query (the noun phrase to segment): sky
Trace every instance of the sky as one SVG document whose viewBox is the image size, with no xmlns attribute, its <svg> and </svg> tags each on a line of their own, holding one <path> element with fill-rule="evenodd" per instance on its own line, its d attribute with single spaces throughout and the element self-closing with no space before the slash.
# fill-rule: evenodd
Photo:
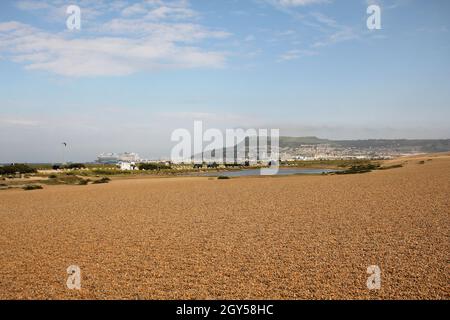
<svg viewBox="0 0 450 320">
<path fill-rule="evenodd" d="M 205 0 L 72 0 L 0 1 L 0 163 L 17 162 L 61 162 L 61 142 L 68 142 L 66 161 L 92 161 L 102 152 L 137 152 L 143 157 L 153 159 L 170 155 L 172 131 L 181 127 L 192 130 L 195 119 L 203 121 L 205 128 L 278 128 L 282 135 L 311 136 L 334 139 L 403 138 L 450 138 L 450 0 Z M 369 30 L 367 26 L 367 6 L 376 4 L 381 8 L 381 29 Z M 81 10 L 81 30 L 69 30 L 67 8 L 76 4 Z"/>
</svg>

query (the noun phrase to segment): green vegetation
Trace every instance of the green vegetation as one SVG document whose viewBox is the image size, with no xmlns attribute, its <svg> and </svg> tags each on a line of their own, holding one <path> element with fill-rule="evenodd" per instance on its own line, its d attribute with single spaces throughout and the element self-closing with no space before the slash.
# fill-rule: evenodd
<svg viewBox="0 0 450 320">
<path fill-rule="evenodd" d="M 55 163 L 57 164 L 42 163 L 44 164 L 29 164 L 29 166 L 37 170 L 58 170 L 69 169 L 73 170 L 80 169 L 90 169 L 94 168 L 109 169 L 113 169 L 117 167 L 113 164 L 108 164 L 86 163 L 77 163 L 61 164 Z"/>
<path fill-rule="evenodd" d="M 93 184 L 102 184 L 109 183 L 110 181 L 110 179 L 106 177 L 104 177 L 102 178 L 94 181 Z"/>
<path fill-rule="evenodd" d="M 39 182 L 48 185 L 83 185 L 88 184 L 82 181 L 86 181 L 82 178 L 72 174 L 66 174 L 62 175 L 51 175 L 51 178 L 48 180 L 43 180 Z"/>
<path fill-rule="evenodd" d="M 28 164 L 28 166 L 36 170 L 52 170 L 52 164 L 48 164 L 50 163 L 46 164 Z"/>
<path fill-rule="evenodd" d="M 109 178 L 105 177 L 93 181 L 90 179 L 85 179 L 79 176 L 69 175 L 61 175 L 54 179 L 44 180 L 39 182 L 48 185 L 81 185 L 79 186 L 87 185 L 92 181 L 92 184 L 96 184 L 107 183 L 111 180 Z"/>
<path fill-rule="evenodd" d="M 358 174 L 371 172 L 375 170 L 386 170 L 398 168 L 402 168 L 404 166 L 401 164 L 397 164 L 389 166 L 380 166 L 380 164 L 376 163 L 368 163 L 370 164 L 360 165 L 355 165 L 346 170 L 338 172 L 335 173 L 339 175 L 348 174 Z"/>
<path fill-rule="evenodd" d="M 63 167 L 65 169 L 83 169 L 87 167 L 83 164 L 79 163 L 72 163 L 74 164 L 69 164 Z"/>
<path fill-rule="evenodd" d="M 23 174 L 30 173 L 34 173 L 38 172 L 33 168 L 25 164 L 11 164 L 13 165 L 9 165 L 0 167 L 0 175 L 11 175 L 17 173 Z"/>
<path fill-rule="evenodd" d="M 387 170 L 392 169 L 401 168 L 404 166 L 401 164 L 395 164 L 397 165 L 385 166 L 378 168 L 378 170 Z"/>
<path fill-rule="evenodd" d="M 43 187 L 39 185 L 27 185 L 23 187 L 23 190 L 29 191 L 34 190 L 43 189 Z"/>
<path fill-rule="evenodd" d="M 82 172 L 79 174 L 84 175 L 116 175 L 123 174 L 128 175 L 132 173 L 132 171 L 126 171 L 115 169 L 108 169 L 104 168 L 106 169 L 93 169 L 86 172 Z"/>
<path fill-rule="evenodd" d="M 350 168 L 353 166 L 360 166 L 369 165 L 373 162 L 369 160 L 360 160 L 354 159 L 356 160 L 320 160 L 300 161 L 296 161 L 282 162 L 281 165 L 284 166 L 291 166 L 305 168 L 318 168 L 322 169 L 324 168 L 331 169 L 335 169 Z"/>
<path fill-rule="evenodd" d="M 226 176 L 220 176 L 216 179 L 221 180 L 227 180 L 231 178 L 227 176 Z"/>
<path fill-rule="evenodd" d="M 139 170 L 153 171 L 158 170 L 170 170 L 171 168 L 172 167 L 164 164 L 154 163 L 140 163 L 138 166 Z"/>
<path fill-rule="evenodd" d="M 242 167 L 242 165 L 237 163 L 226 163 L 224 164 L 225 168 L 229 168 Z"/>
<path fill-rule="evenodd" d="M 356 165 L 352 166 L 348 169 L 343 171 L 337 172 L 335 173 L 339 175 L 348 174 L 357 174 L 370 172 L 374 170 L 376 170 L 380 168 L 380 166 L 375 164 L 368 164 L 366 165 Z"/>
<path fill-rule="evenodd" d="M 85 179 L 81 179 L 78 183 L 78 185 L 87 185 L 90 181 L 90 179 L 86 179 L 85 181 Z"/>
<path fill-rule="evenodd" d="M 207 164 L 207 168 L 211 169 L 215 169 L 219 168 L 219 164 L 215 162 L 209 164 Z"/>
</svg>

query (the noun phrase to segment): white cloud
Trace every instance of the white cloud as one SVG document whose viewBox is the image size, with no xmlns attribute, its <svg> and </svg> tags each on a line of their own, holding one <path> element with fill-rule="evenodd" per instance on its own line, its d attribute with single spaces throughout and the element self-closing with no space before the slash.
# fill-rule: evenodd
<svg viewBox="0 0 450 320">
<path fill-rule="evenodd" d="M 25 0 L 23 1 L 18 1 L 16 4 L 17 8 L 21 9 L 22 10 L 28 10 L 26 11 L 33 10 L 38 10 L 47 9 L 49 8 L 49 4 L 45 2 L 35 1 Z"/>
<path fill-rule="evenodd" d="M 311 46 L 314 48 L 324 47 L 346 41 L 354 40 L 359 38 L 359 35 L 351 28 L 344 28 L 342 29 L 337 31 L 325 38 L 325 39 L 316 42 Z"/>
<path fill-rule="evenodd" d="M 405 6 L 410 4 L 411 0 L 366 0 L 366 3 L 368 6 L 373 5 L 378 5 L 382 7 L 384 9 L 390 10 Z"/>
<path fill-rule="evenodd" d="M 244 41 L 246 42 L 250 42 L 256 40 L 255 36 L 253 35 L 249 35 L 245 37 Z"/>
<path fill-rule="evenodd" d="M 189 20 L 196 17 L 196 13 L 189 8 L 187 0 L 165 2 L 158 0 L 147 0 L 130 6 L 120 1 L 113 2 L 114 6 L 108 6 L 109 10 L 115 10 L 123 18 L 107 19 L 79 32 L 72 33 L 67 31 L 56 33 L 46 31 L 15 21 L 0 23 L 0 56 L 23 65 L 28 70 L 39 70 L 70 77 L 99 76 L 118 76 L 164 69 L 205 68 L 219 68 L 225 65 L 226 53 L 205 48 L 201 41 L 214 39 L 221 40 L 231 35 L 221 30 L 211 30 L 195 22 L 178 22 L 173 20 Z M 18 7 L 24 10 L 41 10 L 44 5 L 58 9 L 62 3 L 58 0 L 49 0 L 38 6 L 26 1 L 19 2 Z M 103 0 L 81 0 L 82 14 L 87 10 L 100 13 L 105 4 Z M 140 7 L 151 10 L 138 10 Z"/>
<path fill-rule="evenodd" d="M 305 13 L 295 8 L 316 4 L 332 3 L 332 0 L 265 0 L 265 2 L 272 5 L 281 11 L 291 16 L 304 26 L 314 31 L 316 38 L 306 45 L 303 50 L 291 50 L 279 56 L 277 62 L 287 61 L 297 59 L 304 56 L 316 55 L 318 48 L 328 46 L 346 41 L 355 40 L 360 38 L 360 34 L 351 26 L 341 24 L 333 18 L 316 11 Z M 296 37 L 296 31 L 289 30 L 285 32 L 277 34 L 277 39 L 288 36 L 292 38 Z M 293 44 L 297 44 L 300 42 L 294 39 Z"/>
<path fill-rule="evenodd" d="M 275 0 L 278 4 L 284 7 L 307 6 L 305 5 L 317 4 L 326 3 L 330 1 L 324 0 Z"/>
<path fill-rule="evenodd" d="M 311 56 L 317 55 L 317 52 L 310 50 L 290 50 L 286 52 L 279 56 L 277 62 L 283 62 L 287 61 L 296 60 L 302 57 Z"/>
<path fill-rule="evenodd" d="M 326 35 L 321 39 L 314 42 L 311 47 L 316 49 L 320 47 L 324 47 L 346 41 L 355 40 L 359 38 L 360 36 L 358 32 L 356 32 L 354 28 L 350 26 L 340 24 L 334 19 L 322 13 L 318 12 L 313 12 L 308 15 L 314 19 L 314 23 L 309 24 L 313 27 Z"/>
<path fill-rule="evenodd" d="M 28 127 L 32 126 L 32 127 L 40 125 L 41 123 L 40 121 L 33 119 L 19 118 L 15 118 L 1 117 L 0 119 L 0 123 L 3 125 L 23 127 Z"/>
<path fill-rule="evenodd" d="M 103 15 L 121 10 L 122 7 L 126 5 L 126 2 L 119 0 L 112 1 L 102 0 L 79 0 L 75 3 L 71 3 L 63 0 L 43 0 L 39 1 L 25 0 L 16 1 L 16 7 L 21 10 L 30 12 L 47 19 L 48 21 L 55 22 L 65 21 L 67 16 L 66 12 L 68 5 L 75 4 L 81 8 L 82 14 L 82 19 L 85 21 L 91 21 Z"/>
<path fill-rule="evenodd" d="M 157 20 L 169 19 L 180 20 L 186 19 L 193 18 L 197 16 L 196 12 L 188 8 L 174 8 L 166 6 L 162 6 L 149 12 L 145 17 L 146 19 Z"/>
<path fill-rule="evenodd" d="M 148 11 L 142 3 L 137 3 L 130 6 L 125 7 L 121 12 L 122 15 L 126 17 L 130 17 L 132 16 L 145 14 Z"/>
<path fill-rule="evenodd" d="M 288 9 L 298 7 L 305 7 L 305 6 L 321 4 L 329 3 L 333 0 L 262 0 L 265 2 L 277 8 L 282 9 Z"/>
<path fill-rule="evenodd" d="M 330 28 L 338 28 L 339 26 L 335 19 L 331 18 L 324 14 L 319 12 L 313 12 L 309 14 L 317 21 L 317 22 Z"/>
<path fill-rule="evenodd" d="M 184 42 L 184 43 L 200 41 L 208 38 L 223 39 L 229 37 L 231 34 L 227 32 L 219 30 L 211 30 L 197 24 L 189 23 L 171 23 L 151 22 L 141 19 L 114 19 L 104 24 L 97 29 L 98 32 L 104 32 L 116 35 L 127 35 L 135 37 L 150 37 L 156 40 L 163 41 Z"/>
<path fill-rule="evenodd" d="M 184 20 L 193 18 L 198 16 L 198 13 L 190 8 L 187 1 L 170 2 L 156 1 L 146 1 L 142 2 L 135 3 L 129 6 L 124 7 L 121 12 L 121 15 L 125 17 L 141 16 L 142 18 L 152 20 Z"/>
<path fill-rule="evenodd" d="M 0 24 L 0 30 L 9 30 L 5 32 L 0 32 L 0 53 L 6 53 L 15 62 L 25 63 L 25 68 L 29 70 L 40 70 L 71 77 L 94 76 L 126 75 L 141 71 L 151 71 L 163 68 L 183 68 L 222 67 L 226 61 L 224 53 L 203 50 L 193 46 L 179 45 L 174 41 L 183 41 L 179 38 L 175 38 L 174 31 L 169 29 L 166 34 L 135 39 L 131 38 L 118 37 L 69 38 L 64 34 L 52 34 L 38 30 L 26 25 L 11 22 L 6 24 Z M 186 31 L 188 40 L 194 39 L 200 35 Z M 208 37 L 207 31 L 203 31 L 202 37 Z"/>
</svg>

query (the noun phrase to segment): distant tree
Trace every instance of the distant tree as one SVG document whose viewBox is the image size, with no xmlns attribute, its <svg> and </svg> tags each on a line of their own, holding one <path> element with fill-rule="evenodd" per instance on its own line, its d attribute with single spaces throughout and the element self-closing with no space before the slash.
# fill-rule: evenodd
<svg viewBox="0 0 450 320">
<path fill-rule="evenodd" d="M 214 169 L 219 167 L 219 165 L 215 162 L 209 164 L 208 163 L 207 168 L 214 168 Z"/>
<path fill-rule="evenodd" d="M 223 164 L 226 165 L 224 166 L 228 168 L 229 167 L 237 167 L 241 166 L 239 164 L 235 162 L 236 163 L 227 163 Z"/>
<path fill-rule="evenodd" d="M 34 173 L 38 172 L 36 170 L 36 169 L 24 164 L 13 164 L 9 165 L 0 167 L 0 175 L 9 175 L 17 173 L 17 172 L 21 174 Z"/>
<path fill-rule="evenodd" d="M 83 169 L 87 167 L 83 164 L 79 163 L 72 163 L 74 164 L 69 164 L 64 167 L 67 169 Z"/>
<path fill-rule="evenodd" d="M 171 169 L 171 166 L 165 165 L 166 164 L 152 163 L 142 163 L 138 164 L 138 169 L 141 170 L 151 171 L 160 170 L 164 170 Z"/>
</svg>

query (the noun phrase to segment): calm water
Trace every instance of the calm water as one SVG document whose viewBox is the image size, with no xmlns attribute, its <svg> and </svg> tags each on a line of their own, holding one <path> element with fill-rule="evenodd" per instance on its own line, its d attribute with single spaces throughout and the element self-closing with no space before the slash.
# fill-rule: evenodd
<svg viewBox="0 0 450 320">
<path fill-rule="evenodd" d="M 260 169 L 244 169 L 246 170 L 234 171 L 217 172 L 203 173 L 199 173 L 194 175 L 201 176 L 226 176 L 230 177 L 253 176 L 260 176 Z M 327 173 L 337 172 L 339 170 L 323 169 L 306 169 L 290 168 L 285 169 L 280 169 L 277 175 L 296 175 L 300 174 L 303 175 L 307 175 Z"/>
</svg>

